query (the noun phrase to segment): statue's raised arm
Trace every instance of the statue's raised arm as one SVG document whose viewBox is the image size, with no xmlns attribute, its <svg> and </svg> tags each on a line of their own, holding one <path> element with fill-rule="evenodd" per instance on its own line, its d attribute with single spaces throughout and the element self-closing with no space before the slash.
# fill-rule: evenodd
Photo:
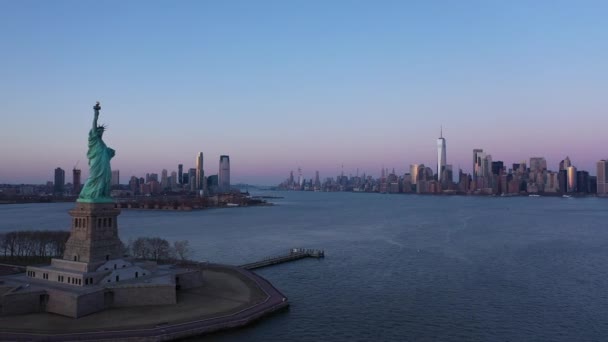
<svg viewBox="0 0 608 342">
<path fill-rule="evenodd" d="M 92 129 L 95 131 L 96 129 L 97 131 L 98 123 L 99 112 L 101 108 L 100 103 L 101 102 L 97 101 L 95 106 L 93 107 L 94 111 L 94 117 Z"/>
<path fill-rule="evenodd" d="M 88 148 L 87 157 L 89 161 L 89 176 L 84 187 L 81 192 L 78 200 L 79 202 L 100 203 L 113 202 L 110 197 L 111 185 L 111 171 L 110 160 L 115 156 L 115 152 L 112 148 L 107 147 L 102 138 L 105 131 L 105 126 L 98 124 L 99 111 L 101 107 L 98 101 L 94 107 L 94 118 L 92 127 L 88 139 Z"/>
</svg>

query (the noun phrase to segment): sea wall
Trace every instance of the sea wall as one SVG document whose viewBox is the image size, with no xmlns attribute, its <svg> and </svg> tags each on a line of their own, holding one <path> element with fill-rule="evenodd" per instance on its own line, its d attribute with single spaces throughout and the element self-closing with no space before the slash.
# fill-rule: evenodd
<svg viewBox="0 0 608 342">
<path fill-rule="evenodd" d="M 46 289 L 49 296 L 48 302 L 46 306 L 46 311 L 70 317 L 75 318 L 79 317 L 78 312 L 78 297 L 76 294 L 65 291 L 54 289 Z"/>
<path fill-rule="evenodd" d="M 12 315 L 32 313 L 39 312 L 43 312 L 45 308 L 44 304 L 46 303 L 47 294 L 44 290 L 34 291 L 21 290 L 16 288 L 4 294 L 0 300 L 3 315 Z"/>
<path fill-rule="evenodd" d="M 203 270 L 193 270 L 182 273 L 176 274 L 176 285 L 179 285 L 179 289 L 188 289 L 202 286 L 204 281 L 203 274 Z"/>
</svg>

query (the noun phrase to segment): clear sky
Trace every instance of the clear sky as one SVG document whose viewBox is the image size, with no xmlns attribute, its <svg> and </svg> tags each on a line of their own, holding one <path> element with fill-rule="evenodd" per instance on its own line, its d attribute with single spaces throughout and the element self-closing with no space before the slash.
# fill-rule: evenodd
<svg viewBox="0 0 608 342">
<path fill-rule="evenodd" d="M 552 170 L 568 154 L 576 166 L 595 174 L 595 161 L 608 157 L 608 1 L 600 1 L 218 1 L 0 1 L 0 183 L 41 183 L 52 179 L 55 166 L 70 170 L 78 162 L 86 176 L 86 141 L 96 100 L 102 103 L 101 121 L 109 126 L 103 140 L 118 152 L 111 166 L 120 170 L 123 183 L 132 175 L 143 176 L 146 172 L 175 171 L 179 162 L 193 168 L 197 152 L 204 152 L 206 174 L 217 174 L 219 154 L 231 155 L 232 181 L 274 185 L 287 177 L 289 171 L 301 167 L 308 179 L 319 169 L 322 177 L 335 176 L 343 163 L 346 174 L 357 169 L 378 176 L 382 165 L 403 174 L 413 162 L 436 166 L 436 139 L 443 124 L 448 163 L 470 172 L 473 148 L 482 148 L 496 159 L 510 163 L 545 155 Z"/>
</svg>

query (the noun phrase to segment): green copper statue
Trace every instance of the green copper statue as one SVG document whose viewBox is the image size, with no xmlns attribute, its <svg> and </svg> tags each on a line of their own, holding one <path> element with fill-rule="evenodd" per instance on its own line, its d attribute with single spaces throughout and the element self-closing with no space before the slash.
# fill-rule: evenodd
<svg viewBox="0 0 608 342">
<path fill-rule="evenodd" d="M 103 134 L 105 130 L 105 126 L 98 126 L 98 122 L 99 112 L 101 108 L 98 101 L 94 107 L 94 118 L 92 127 L 89 133 L 88 142 L 88 148 L 87 157 L 89 161 L 89 176 L 83 188 L 77 201 L 89 203 L 104 203 L 113 202 L 110 196 L 111 186 L 111 171 L 110 160 L 115 156 L 115 151 L 107 146 L 102 139 Z"/>
</svg>

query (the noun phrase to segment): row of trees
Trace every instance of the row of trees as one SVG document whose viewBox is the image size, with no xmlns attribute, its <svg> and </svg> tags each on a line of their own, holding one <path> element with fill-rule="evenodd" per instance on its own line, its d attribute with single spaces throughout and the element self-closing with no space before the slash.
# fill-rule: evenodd
<svg viewBox="0 0 608 342">
<path fill-rule="evenodd" d="M 126 247 L 129 255 L 139 259 L 156 260 L 156 261 L 177 259 L 180 260 L 188 260 L 192 255 L 192 251 L 187 240 L 175 241 L 171 244 L 166 240 L 159 237 L 141 237 L 134 240 L 130 240 Z"/>
<path fill-rule="evenodd" d="M 13 231 L 0 234 L 0 252 L 5 258 L 42 257 L 54 257 L 63 255 L 65 249 L 65 245 L 69 237 L 69 231 L 33 230 L 31 231 Z"/>
<path fill-rule="evenodd" d="M 0 234 L 0 252 L 6 260 L 8 258 L 14 259 L 23 258 L 41 258 L 60 257 L 64 254 L 65 246 L 70 234 L 69 231 L 30 230 L 26 231 L 13 231 Z M 140 259 L 154 260 L 158 261 L 165 260 L 188 260 L 192 255 L 192 251 L 187 240 L 175 241 L 172 244 L 168 241 L 159 237 L 140 237 L 134 240 L 130 240 L 126 246 L 123 245 L 123 253 Z"/>
</svg>

